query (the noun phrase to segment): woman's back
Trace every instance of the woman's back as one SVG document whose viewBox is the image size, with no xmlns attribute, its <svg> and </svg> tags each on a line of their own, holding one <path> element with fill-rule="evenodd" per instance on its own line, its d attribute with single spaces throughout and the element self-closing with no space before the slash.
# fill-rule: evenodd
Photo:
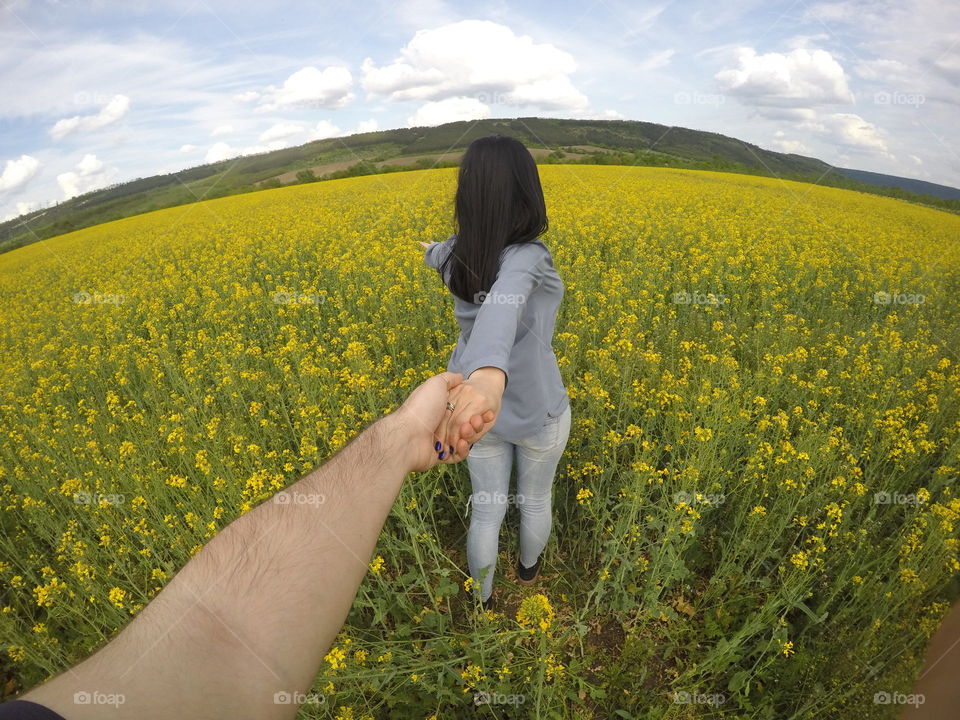
<svg viewBox="0 0 960 720">
<path fill-rule="evenodd" d="M 500 414 L 491 432 L 505 438 L 525 438 L 537 432 L 549 417 L 558 417 L 569 405 L 552 344 L 557 312 L 564 293 L 564 285 L 553 264 L 550 251 L 542 241 L 537 240 L 509 245 L 501 252 L 499 270 L 490 291 L 478 293 L 473 304 L 454 295 L 454 311 L 460 330 L 460 337 L 446 369 L 468 376 L 477 368 L 493 366 L 502 369 L 507 377 Z M 448 254 L 456 252 L 456 235 L 452 235 L 447 241 L 430 245 L 425 252 L 425 263 L 439 270 Z"/>
</svg>

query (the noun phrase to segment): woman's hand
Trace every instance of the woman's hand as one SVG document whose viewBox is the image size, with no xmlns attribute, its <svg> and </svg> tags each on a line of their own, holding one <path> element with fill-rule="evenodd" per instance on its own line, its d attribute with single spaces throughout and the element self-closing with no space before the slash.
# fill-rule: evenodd
<svg viewBox="0 0 960 720">
<path fill-rule="evenodd" d="M 422 241 L 418 241 L 418 244 L 425 249 L 429 247 L 431 243 L 427 243 Z"/>
<path fill-rule="evenodd" d="M 449 394 L 462 384 L 463 376 L 459 373 L 445 372 L 430 378 L 413 390 L 400 407 L 383 419 L 383 428 L 394 466 L 399 465 L 407 472 L 428 470 L 439 462 L 450 464 L 463 459 L 469 451 L 469 443 L 463 439 L 463 453 L 455 457 L 446 448 L 441 459 L 438 448 L 446 439 L 450 412 L 446 408 L 446 402 L 451 401 Z M 481 431 L 485 425 L 493 422 L 494 416 L 492 412 L 487 411 L 468 418 L 467 425 Z"/>
<path fill-rule="evenodd" d="M 494 367 L 483 367 L 474 371 L 469 378 L 451 390 L 447 400 L 455 405 L 454 411 L 449 412 L 444 449 L 454 461 L 461 459 L 468 454 L 470 446 L 478 440 L 492 428 L 500 411 L 502 398 L 506 382 L 506 375 L 502 369 Z"/>
</svg>

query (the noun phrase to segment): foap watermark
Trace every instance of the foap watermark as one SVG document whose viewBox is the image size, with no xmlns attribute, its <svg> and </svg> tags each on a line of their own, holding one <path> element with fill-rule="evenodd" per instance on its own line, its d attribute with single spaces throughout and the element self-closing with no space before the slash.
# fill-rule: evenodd
<svg viewBox="0 0 960 720">
<path fill-rule="evenodd" d="M 99 505 L 103 504 L 114 505 L 121 505 L 125 503 L 125 496 L 121 493 L 107 493 L 109 494 L 93 493 L 84 491 L 82 492 L 74 493 L 73 498 L 75 504 L 82 505 Z"/>
<path fill-rule="evenodd" d="M 672 294 L 672 303 L 680 305 L 703 305 L 718 306 L 729 302 L 728 298 L 722 294 L 697 292 L 678 291 Z"/>
<path fill-rule="evenodd" d="M 719 494 L 690 493 L 683 491 L 678 491 L 673 494 L 672 498 L 675 505 L 683 504 L 690 505 L 719 505 L 725 503 L 725 494 Z"/>
<path fill-rule="evenodd" d="M 874 103 L 880 105 L 905 105 L 917 107 L 925 103 L 925 96 L 918 93 L 906 93 L 898 91 L 888 92 L 890 91 L 881 91 L 874 94 Z"/>
<path fill-rule="evenodd" d="M 516 305 L 523 304 L 526 299 L 523 294 L 501 293 L 489 293 L 484 290 L 474 294 L 474 303 L 479 304 L 507 304 Z"/>
<path fill-rule="evenodd" d="M 78 91 L 73 94 L 73 104 L 83 107 L 88 107 L 92 105 L 105 105 L 113 101 L 116 95 L 114 94 L 86 91 Z"/>
<path fill-rule="evenodd" d="M 518 102 L 516 98 L 510 93 L 495 91 L 481 91 L 470 95 L 480 102 L 487 105 L 518 106 L 526 104 L 522 102 Z"/>
<path fill-rule="evenodd" d="M 884 291 L 878 291 L 873 294 L 873 300 L 874 304 L 883 305 L 920 305 L 925 303 L 925 295 L 917 293 L 895 293 Z"/>
<path fill-rule="evenodd" d="M 311 305 L 318 306 L 324 304 L 326 298 L 324 295 L 312 293 L 302 293 L 298 291 L 280 291 L 273 293 L 272 298 L 275 305 Z"/>
<path fill-rule="evenodd" d="M 469 499 L 470 502 L 484 504 L 493 504 L 522 505 L 524 502 L 524 494 L 506 494 L 498 492 L 479 491 L 472 494 Z"/>
<path fill-rule="evenodd" d="M 702 693 L 683 691 L 677 691 L 673 693 L 673 704 L 696 704 L 703 705 L 718 706 L 726 702 L 726 696 L 722 693 Z"/>
<path fill-rule="evenodd" d="M 725 95 L 721 94 L 717 94 L 694 92 L 682 91 L 674 94 L 674 103 L 678 105 L 700 105 L 719 106 L 725 103 L 726 99 Z"/>
<path fill-rule="evenodd" d="M 126 702 L 125 695 L 121 693 L 106 693 L 98 691 L 76 691 L 73 696 L 74 703 L 78 705 L 108 705 L 118 707 Z"/>
<path fill-rule="evenodd" d="M 73 303 L 80 305 L 118 305 L 122 304 L 126 301 L 126 297 L 122 294 L 79 291 L 70 296 Z"/>
<path fill-rule="evenodd" d="M 321 505 L 325 503 L 325 495 L 320 493 L 304 493 L 297 491 L 287 490 L 276 493 L 273 497 L 273 503 L 284 505 Z"/>
<path fill-rule="evenodd" d="M 485 705 L 522 705 L 526 700 L 525 695 L 521 694 L 489 693 L 482 691 L 474 694 L 474 706 Z"/>
<path fill-rule="evenodd" d="M 326 703 L 324 694 L 318 693 L 305 693 L 298 691 L 291 692 L 285 691 L 274 692 L 273 699 L 274 704 L 283 705 L 302 705 L 307 704 L 318 705 Z"/>
<path fill-rule="evenodd" d="M 874 494 L 874 504 L 883 505 L 910 505 L 917 506 L 925 500 L 916 493 L 911 494 L 883 492 L 878 492 Z"/>
<path fill-rule="evenodd" d="M 926 702 L 924 694 L 907 694 L 899 692 L 893 692 L 881 691 L 874 694 L 873 700 L 874 704 L 881 705 L 911 705 L 918 707 Z"/>
</svg>

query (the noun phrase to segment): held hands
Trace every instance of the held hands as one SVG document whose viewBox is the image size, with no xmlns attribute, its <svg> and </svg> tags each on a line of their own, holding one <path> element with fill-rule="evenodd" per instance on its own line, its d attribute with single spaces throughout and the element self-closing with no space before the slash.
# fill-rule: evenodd
<svg viewBox="0 0 960 720">
<path fill-rule="evenodd" d="M 426 471 L 440 462 L 451 464 L 467 457 L 470 445 L 492 427 L 500 408 L 499 395 L 494 407 L 485 404 L 476 388 L 467 391 L 467 401 L 454 399 L 454 393 L 467 384 L 460 373 L 444 372 L 430 378 L 413 390 L 404 403 L 386 418 L 392 424 L 388 432 L 397 452 L 404 460 L 407 471 Z M 476 385 L 474 379 L 480 371 L 474 371 L 469 384 Z M 447 409 L 447 401 L 455 405 L 454 413 Z M 461 397 L 462 389 L 456 396 Z M 450 434 L 453 427 L 455 434 Z"/>
<path fill-rule="evenodd" d="M 467 380 L 459 384 L 450 391 L 448 400 L 454 407 L 453 411 L 448 410 L 443 443 L 445 449 L 454 448 L 454 460 L 460 460 L 467 454 L 471 445 L 490 430 L 499 414 L 507 375 L 500 369 L 492 366 L 479 368 L 473 372 Z M 479 427 L 475 421 L 478 417 L 482 417 L 484 425 Z M 492 413 L 491 427 L 486 427 L 487 418 Z"/>
</svg>

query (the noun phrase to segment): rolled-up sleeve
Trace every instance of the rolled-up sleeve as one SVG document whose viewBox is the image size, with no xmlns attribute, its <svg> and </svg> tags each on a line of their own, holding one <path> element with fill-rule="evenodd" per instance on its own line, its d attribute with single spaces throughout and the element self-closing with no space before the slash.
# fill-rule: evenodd
<svg viewBox="0 0 960 720">
<path fill-rule="evenodd" d="M 473 325 L 461 362 L 465 379 L 477 368 L 490 366 L 500 368 L 509 379 L 508 363 L 529 295 L 541 284 L 548 260 L 548 254 L 540 248 L 531 245 L 530 247 L 518 248 L 502 266 L 496 280 L 484 299 Z"/>
</svg>

